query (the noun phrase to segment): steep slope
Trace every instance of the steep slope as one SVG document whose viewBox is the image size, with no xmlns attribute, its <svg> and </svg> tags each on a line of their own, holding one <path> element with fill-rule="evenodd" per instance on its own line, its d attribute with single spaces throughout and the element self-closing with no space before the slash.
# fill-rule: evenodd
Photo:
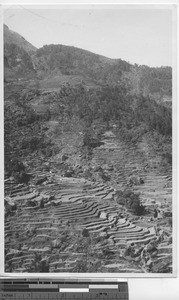
<svg viewBox="0 0 179 300">
<path fill-rule="evenodd" d="M 7 25 L 4 24 L 4 41 L 5 45 L 8 44 L 14 44 L 23 49 L 29 54 L 31 54 L 35 52 L 37 48 L 23 38 L 21 35 L 9 29 Z"/>
<path fill-rule="evenodd" d="M 122 82 L 128 85 L 132 94 L 138 94 L 149 95 L 158 102 L 163 102 L 170 107 L 172 92 L 172 71 L 171 67 L 151 68 L 147 66 L 133 65 L 121 59 L 112 59 L 81 49 L 75 47 L 60 45 L 46 45 L 39 49 L 37 49 L 18 34 L 12 31 L 4 24 L 4 53 L 5 79 L 6 81 L 18 79 L 25 80 L 35 78 L 39 80 L 39 85 L 41 89 L 58 89 L 62 86 L 67 83 L 74 85 L 81 83 L 89 88 L 98 86 L 109 85 L 117 85 Z"/>
<path fill-rule="evenodd" d="M 78 272 L 146 272 L 169 273 L 172 269 L 172 149 L 172 110 L 160 103 L 167 97 L 171 98 L 171 67 L 153 68 L 145 66 L 132 65 L 119 59 L 111 59 L 74 47 L 59 45 L 48 45 L 34 51 L 20 36 L 8 31 L 5 26 L 5 81 L 13 80 L 11 84 L 5 84 L 4 95 L 5 181 L 5 269 L 9 272 L 44 272 L 44 261 L 48 272 L 61 272 L 65 271 Z M 136 247 L 129 253 L 129 247 L 133 242 Z M 92 237 L 84 236 L 84 228 Z M 158 216 L 154 215 L 157 208 Z M 86 261 L 82 260 L 85 255 Z"/>
<path fill-rule="evenodd" d="M 4 53 L 4 78 L 5 82 L 7 82 L 13 80 L 21 80 L 33 78 L 37 75 L 36 74 L 33 64 L 31 56 L 22 48 L 14 44 L 5 44 Z"/>
<path fill-rule="evenodd" d="M 121 78 L 123 72 L 130 69 L 130 64 L 124 61 L 107 58 L 103 56 L 92 53 L 91 52 L 74 47 L 61 45 L 46 45 L 36 51 L 35 61 L 37 70 L 43 74 L 47 75 L 52 74 L 58 74 L 60 73 L 64 75 L 78 75 L 85 79 L 85 78 L 89 78 L 96 81 L 106 83 L 112 83 L 112 78 L 114 82 L 115 82 Z"/>
<path fill-rule="evenodd" d="M 137 94 L 141 93 L 144 95 L 150 95 L 159 102 L 171 100 L 172 92 L 172 71 L 171 67 L 149 68 L 151 67 L 145 66 L 133 65 L 121 59 L 112 59 L 81 49 L 75 47 L 60 45 L 47 45 L 37 50 L 34 59 L 34 63 L 36 67 L 37 71 L 41 78 L 48 77 L 48 78 L 64 76 L 79 76 L 84 83 L 88 79 L 99 85 L 117 85 L 121 82 L 127 83 L 130 87 L 132 93 Z"/>
<path fill-rule="evenodd" d="M 6 82 L 10 82 L 16 80 L 21 80 L 33 78 L 36 76 L 35 70 L 33 64 L 32 55 L 36 52 L 36 48 L 28 42 L 21 36 L 17 33 L 12 31 L 5 25 L 4 26 L 4 81 Z"/>
<path fill-rule="evenodd" d="M 108 185 L 103 182 L 96 182 L 74 177 L 69 178 L 62 176 L 54 169 L 50 173 L 39 164 L 34 173 L 34 179 L 29 186 L 22 184 L 17 184 L 12 178 L 6 179 L 5 190 L 6 199 L 5 204 L 6 211 L 5 232 L 5 268 L 7 272 L 44 272 L 44 261 L 47 268 L 45 272 L 103 272 L 140 273 L 147 272 L 160 273 L 172 271 L 172 249 L 171 228 L 167 223 L 166 213 L 171 213 L 171 189 L 162 186 L 168 182 L 168 176 L 160 175 L 153 169 L 153 174 L 147 171 L 143 176 L 145 185 L 134 186 L 135 190 L 142 190 L 141 197 L 149 212 L 141 217 L 135 216 L 125 209 L 116 198 L 115 190 L 111 185 L 112 181 L 108 181 Z M 119 141 L 113 133 L 108 131 L 103 136 L 104 144 L 96 149 L 93 156 L 92 166 L 106 163 L 111 168 L 111 163 L 116 170 L 111 175 L 117 176 L 118 186 L 123 189 L 126 185 L 128 175 L 138 167 L 140 172 L 142 167 L 141 157 L 146 155 L 145 151 L 138 153 L 127 144 L 124 145 L 123 141 Z M 160 208 L 161 217 L 153 218 L 153 211 L 156 206 Z M 83 235 L 85 229 L 90 237 Z M 158 193 L 153 193 L 153 188 L 157 188 Z M 134 249 L 129 250 L 133 242 Z M 39 265 L 37 263 L 39 254 Z M 167 196 L 167 201 L 163 200 Z"/>
</svg>

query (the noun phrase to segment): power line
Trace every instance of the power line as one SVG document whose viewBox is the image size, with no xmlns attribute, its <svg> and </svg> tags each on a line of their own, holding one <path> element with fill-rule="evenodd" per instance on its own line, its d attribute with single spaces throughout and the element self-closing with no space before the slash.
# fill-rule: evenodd
<svg viewBox="0 0 179 300">
<path fill-rule="evenodd" d="M 32 14 L 36 16 L 51 22 L 55 23 L 56 21 L 50 19 L 40 15 L 34 12 L 29 9 L 28 9 L 21 5 L 18 5 L 18 6 Z"/>
<path fill-rule="evenodd" d="M 2 5 L 3 11 L 4 13 L 8 13 L 7 12 L 12 6 L 13 8 L 13 5 L 10 5 L 9 7 L 5 9 L 5 7 L 4 9 Z"/>
<path fill-rule="evenodd" d="M 80 26 L 68 23 L 62 22 L 64 23 L 61 23 L 57 21 L 50 19 L 39 14 L 34 12 L 29 9 L 28 9 L 25 7 L 21 5 L 18 5 L 18 6 L 32 14 L 36 16 L 46 20 L 50 22 L 52 22 L 56 24 L 67 26 L 77 27 L 81 27 Z"/>
</svg>

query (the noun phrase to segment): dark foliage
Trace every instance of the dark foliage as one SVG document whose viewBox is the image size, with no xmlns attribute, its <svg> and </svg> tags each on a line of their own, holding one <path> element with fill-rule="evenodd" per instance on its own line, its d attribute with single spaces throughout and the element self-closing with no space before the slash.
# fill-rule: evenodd
<svg viewBox="0 0 179 300">
<path fill-rule="evenodd" d="M 85 237 L 89 237 L 90 236 L 89 232 L 85 227 L 82 232 L 82 236 Z"/>
<path fill-rule="evenodd" d="M 46 45 L 36 51 L 36 55 L 38 70 L 44 73 L 50 73 L 55 69 L 59 69 L 62 74 L 67 75 L 75 75 L 73 74 L 83 75 L 97 81 L 101 81 L 105 83 L 113 84 L 113 82 L 117 82 L 120 80 L 123 73 L 130 70 L 130 64 L 120 59 L 113 61 L 113 60 L 93 53 L 85 50 L 73 47 L 61 45 L 55 45 Z"/>
<path fill-rule="evenodd" d="M 16 161 L 20 162 L 23 157 L 37 153 L 40 156 L 49 157 L 59 150 L 55 148 L 53 143 L 50 138 L 46 137 L 44 127 L 44 122 L 47 120 L 45 112 L 43 119 L 43 115 L 39 115 L 32 107 L 30 103 L 30 99 L 36 96 L 36 91 L 27 89 L 25 90 L 22 89 L 11 95 L 12 98 L 11 103 L 5 101 L 4 110 L 4 134 L 5 156 L 5 172 L 11 175 L 15 176 L 18 182 L 27 182 L 28 178 L 25 174 L 23 169 L 21 170 L 15 171 L 16 166 L 10 163 Z"/>
<path fill-rule="evenodd" d="M 4 51 L 5 71 L 5 81 L 8 81 L 12 79 L 12 78 L 17 80 L 17 78 L 25 78 L 27 79 L 32 78 L 36 76 L 36 73 L 33 66 L 32 60 L 30 56 L 27 51 L 26 51 L 21 47 L 15 44 L 11 43 L 7 44 L 8 43 L 5 43 L 4 47 Z"/>
<path fill-rule="evenodd" d="M 100 137 L 102 132 L 109 128 L 111 124 L 115 124 L 123 137 L 130 142 L 135 141 L 146 132 L 155 132 L 164 137 L 161 144 L 161 150 L 165 142 L 166 138 L 172 136 L 172 114 L 171 109 L 158 104 L 153 100 L 148 97 L 130 95 L 126 81 L 122 81 L 117 85 L 110 86 L 108 85 L 99 89 L 94 89 L 88 90 L 81 84 L 75 87 L 69 85 L 65 86 L 61 90 L 48 96 L 48 102 L 47 107 L 43 113 L 39 114 L 34 110 L 31 104 L 31 99 L 38 96 L 35 90 L 24 89 L 14 93 L 11 104 L 5 102 L 5 120 L 4 124 L 5 140 L 5 164 L 14 157 L 18 158 L 36 153 L 47 158 L 56 154 L 58 150 L 50 138 L 45 135 L 45 122 L 52 118 L 58 120 L 60 124 L 68 121 L 75 117 L 83 127 L 83 145 L 87 150 L 89 155 L 93 148 L 101 145 Z M 171 148 L 163 148 L 162 152 L 166 162 L 171 164 L 172 160 Z"/>
<path fill-rule="evenodd" d="M 154 94 L 158 93 L 161 95 L 166 95 L 171 96 L 172 94 L 172 71 L 171 67 L 149 68 L 151 67 L 145 66 L 140 66 L 139 68 L 141 72 L 140 85 L 140 89 L 146 93 L 144 94 Z"/>
<path fill-rule="evenodd" d="M 123 191 L 125 192 L 120 191 L 122 190 L 116 192 L 117 200 L 116 200 L 118 203 L 127 206 L 125 207 L 129 209 L 136 215 L 141 215 L 145 214 L 145 207 L 140 203 L 140 199 L 139 194 L 134 193 L 132 190 L 128 189 L 127 189 Z"/>
<path fill-rule="evenodd" d="M 139 125 L 141 121 L 142 122 L 145 122 L 149 129 L 150 131 L 155 130 L 159 132 L 160 134 L 165 135 L 172 135 L 172 113 L 171 109 L 169 109 L 159 104 L 158 104 L 153 100 L 152 100 L 148 97 L 140 96 L 138 100 L 137 101 L 137 106 L 134 112 L 134 116 L 136 121 Z"/>
<path fill-rule="evenodd" d="M 18 159 L 14 158 L 13 159 L 7 160 L 5 160 L 5 167 L 6 175 L 11 176 L 13 176 L 17 183 L 23 183 L 27 184 L 31 178 L 29 174 L 27 174 L 26 169 L 22 161 Z"/>
</svg>

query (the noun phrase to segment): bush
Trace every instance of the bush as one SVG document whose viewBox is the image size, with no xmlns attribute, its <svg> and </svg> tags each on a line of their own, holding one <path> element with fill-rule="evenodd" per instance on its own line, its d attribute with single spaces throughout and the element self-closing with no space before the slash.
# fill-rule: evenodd
<svg viewBox="0 0 179 300">
<path fill-rule="evenodd" d="M 139 216 L 139 215 L 143 215 L 145 212 L 145 207 L 144 206 L 140 204 L 140 200 L 139 200 L 137 201 L 136 201 L 131 204 L 131 208 L 133 213 Z"/>
<path fill-rule="evenodd" d="M 17 159 L 11 159 L 8 167 L 12 174 L 13 172 L 17 173 L 16 172 L 20 173 L 20 172 L 25 170 L 25 167 L 23 163 L 21 163 L 23 162 Z"/>
<path fill-rule="evenodd" d="M 31 176 L 30 175 L 26 173 L 26 169 L 23 163 L 20 159 L 12 159 L 8 161 L 6 158 L 5 163 L 5 170 L 8 176 L 13 176 L 16 182 L 19 183 L 28 183 L 30 179 Z"/>
<path fill-rule="evenodd" d="M 172 165 L 172 153 L 170 153 L 166 151 L 166 153 L 165 151 L 162 155 L 168 164 Z"/>
<path fill-rule="evenodd" d="M 89 237 L 90 236 L 89 232 L 85 227 L 82 232 L 82 236 L 85 237 Z"/>
<path fill-rule="evenodd" d="M 13 175 L 16 182 L 19 183 L 23 183 L 27 184 L 29 181 L 31 176 L 24 171 L 19 172 L 21 173 L 15 172 L 17 173 L 13 173 L 15 174 Z"/>
<path fill-rule="evenodd" d="M 83 147 L 85 147 L 90 151 L 94 148 L 98 147 L 103 143 L 100 140 L 100 134 L 96 133 L 92 128 L 87 128 L 86 130 L 85 128 L 83 139 Z"/>
<path fill-rule="evenodd" d="M 23 139 L 22 142 L 22 149 L 28 149 L 32 152 L 36 150 L 40 147 L 42 142 L 41 143 L 41 138 L 33 136 L 32 137 L 28 137 Z"/>
<path fill-rule="evenodd" d="M 25 166 L 24 165 L 20 160 L 15 158 L 13 159 L 7 155 L 5 155 L 5 172 L 7 176 L 13 176 L 17 173 L 19 173 L 25 170 Z"/>
<path fill-rule="evenodd" d="M 126 207 L 127 208 L 131 210 L 133 214 L 137 215 L 141 215 L 145 213 L 145 207 L 140 203 L 140 199 L 139 194 L 135 193 L 129 189 L 125 189 L 127 190 L 121 191 L 121 190 L 116 192 L 117 200 L 116 200 L 118 204 L 125 205 Z"/>
</svg>

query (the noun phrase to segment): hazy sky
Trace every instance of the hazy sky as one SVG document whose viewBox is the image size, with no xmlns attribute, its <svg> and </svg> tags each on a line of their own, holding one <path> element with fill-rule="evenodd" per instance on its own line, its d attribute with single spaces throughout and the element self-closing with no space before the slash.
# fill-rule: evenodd
<svg viewBox="0 0 179 300">
<path fill-rule="evenodd" d="M 120 58 L 132 63 L 145 64 L 151 66 L 172 65 L 172 11 L 168 9 L 127 9 L 114 7 L 105 9 L 101 6 L 101 8 L 97 9 L 93 7 L 84 8 L 64 9 L 58 7 L 45 9 L 33 6 L 12 6 L 10 7 L 5 7 L 4 14 L 4 22 L 10 29 L 19 33 L 28 41 L 38 48 L 46 44 L 61 44 L 74 46 L 88 50 L 112 58 Z"/>
</svg>

